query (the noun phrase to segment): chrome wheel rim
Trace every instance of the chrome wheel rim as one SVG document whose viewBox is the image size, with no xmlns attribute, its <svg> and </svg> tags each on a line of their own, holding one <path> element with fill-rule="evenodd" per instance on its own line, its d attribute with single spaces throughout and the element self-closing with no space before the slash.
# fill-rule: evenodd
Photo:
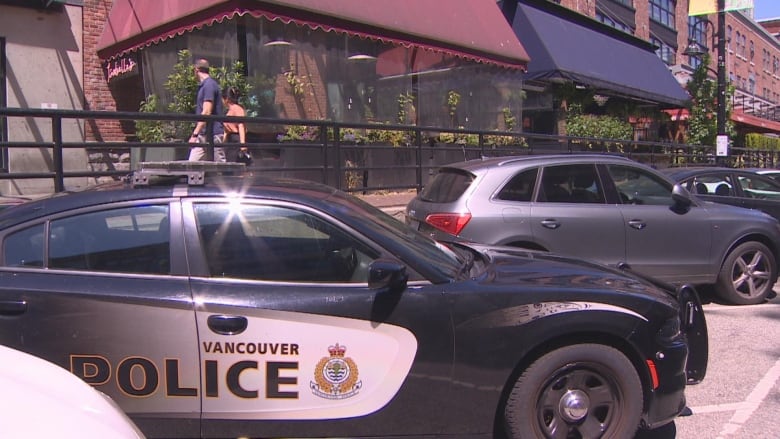
<svg viewBox="0 0 780 439">
<path fill-rule="evenodd" d="M 770 288 L 771 268 L 767 255 L 760 251 L 750 251 L 743 254 L 736 258 L 735 262 L 732 268 L 732 284 L 734 289 L 738 294 L 749 298 L 760 297 L 765 293 L 767 288 Z"/>
</svg>

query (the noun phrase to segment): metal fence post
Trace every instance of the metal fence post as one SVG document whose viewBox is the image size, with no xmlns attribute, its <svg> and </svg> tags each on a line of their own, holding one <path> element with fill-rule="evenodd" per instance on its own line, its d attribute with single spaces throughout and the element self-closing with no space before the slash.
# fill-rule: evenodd
<svg viewBox="0 0 780 439">
<path fill-rule="evenodd" d="M 54 183 L 54 188 L 55 192 L 61 192 L 65 191 L 64 182 L 63 155 L 62 117 L 58 116 L 53 116 L 52 119 L 53 157 L 53 165 L 55 174 Z"/>
</svg>

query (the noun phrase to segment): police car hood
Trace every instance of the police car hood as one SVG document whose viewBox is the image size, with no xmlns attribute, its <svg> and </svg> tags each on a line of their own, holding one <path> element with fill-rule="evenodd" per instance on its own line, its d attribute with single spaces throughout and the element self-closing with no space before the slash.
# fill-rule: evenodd
<svg viewBox="0 0 780 439">
<path fill-rule="evenodd" d="M 559 286 L 584 290 L 606 290 L 654 296 L 665 301 L 672 301 L 676 296 L 676 288 L 668 284 L 656 281 L 629 270 L 618 269 L 599 264 L 539 251 L 527 250 L 511 247 L 498 247 L 470 243 L 466 246 L 484 255 L 488 260 L 486 271 L 488 281 L 497 284 L 549 287 Z"/>
</svg>

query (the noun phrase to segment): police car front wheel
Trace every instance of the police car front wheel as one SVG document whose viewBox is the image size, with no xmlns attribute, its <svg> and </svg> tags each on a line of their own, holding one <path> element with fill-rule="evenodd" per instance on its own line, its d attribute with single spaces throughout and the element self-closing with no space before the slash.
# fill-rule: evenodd
<svg viewBox="0 0 780 439">
<path fill-rule="evenodd" d="M 608 346 L 593 344 L 583 344 L 564 347 L 545 354 L 528 367 L 515 384 L 509 396 L 505 410 L 507 432 L 510 438 L 549 438 L 570 437 L 593 438 L 632 438 L 639 425 L 642 409 L 642 389 L 640 380 L 633 365 L 621 352 Z"/>
</svg>

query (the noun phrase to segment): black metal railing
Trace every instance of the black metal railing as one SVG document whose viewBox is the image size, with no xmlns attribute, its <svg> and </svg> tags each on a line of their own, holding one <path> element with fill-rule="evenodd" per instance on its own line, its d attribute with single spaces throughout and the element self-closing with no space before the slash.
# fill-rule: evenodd
<svg viewBox="0 0 780 439">
<path fill-rule="evenodd" d="M 321 182 L 351 192 L 367 192 L 410 189 L 420 190 L 427 182 L 427 178 L 440 166 L 457 161 L 493 156 L 588 152 L 624 155 L 657 168 L 696 165 L 713 165 L 717 162 L 714 147 L 661 142 L 635 141 L 508 132 L 487 131 L 370 123 L 343 123 L 328 121 L 273 119 L 244 117 L 229 120 L 246 122 L 250 131 L 247 144 L 255 158 L 250 171 L 267 175 L 299 178 Z M 190 144 L 173 136 L 159 142 L 143 142 L 131 135 L 121 142 L 84 141 L 86 128 L 98 133 L 107 124 L 133 124 L 137 121 L 158 121 L 169 125 L 188 124 L 189 131 L 197 120 L 224 121 L 226 116 L 204 116 L 180 114 L 0 108 L 0 117 L 9 129 L 11 140 L 0 142 L 0 149 L 33 148 L 45 155 L 40 171 L 15 171 L 12 163 L 7 172 L 0 173 L 0 180 L 47 179 L 53 181 L 53 191 L 60 192 L 66 190 L 66 179 L 74 177 L 101 178 L 120 178 L 129 174 L 140 161 L 186 160 Z M 733 147 L 726 163 L 731 166 L 758 167 L 775 167 L 780 161 L 777 151 L 759 151 Z M 100 157 L 115 157 L 119 151 L 130 157 L 129 163 L 118 164 L 109 159 L 96 163 L 79 163 L 66 168 L 63 153 L 70 149 L 84 149 Z M 15 141 L 11 138 L 19 130 L 33 134 L 35 141 Z M 229 148 L 239 145 L 223 144 Z"/>
</svg>

